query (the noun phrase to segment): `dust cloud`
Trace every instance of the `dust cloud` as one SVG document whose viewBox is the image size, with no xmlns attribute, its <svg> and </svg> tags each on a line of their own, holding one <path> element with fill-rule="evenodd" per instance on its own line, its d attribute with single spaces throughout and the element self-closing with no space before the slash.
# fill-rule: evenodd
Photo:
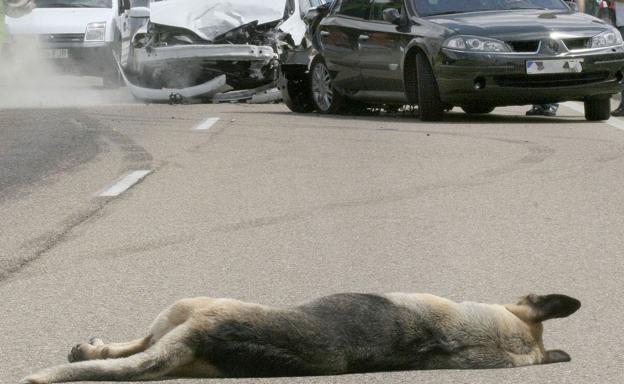
<svg viewBox="0 0 624 384">
<path fill-rule="evenodd" d="M 0 55 L 0 108 L 50 108 L 95 106 L 134 103 L 134 99 L 125 87 L 114 89 L 105 89 L 101 78 L 74 76 L 64 73 L 64 69 L 61 64 L 63 59 L 56 59 L 45 56 L 52 52 L 42 49 L 36 38 L 21 38 L 17 41 L 12 41 L 9 48 L 3 49 Z"/>
</svg>

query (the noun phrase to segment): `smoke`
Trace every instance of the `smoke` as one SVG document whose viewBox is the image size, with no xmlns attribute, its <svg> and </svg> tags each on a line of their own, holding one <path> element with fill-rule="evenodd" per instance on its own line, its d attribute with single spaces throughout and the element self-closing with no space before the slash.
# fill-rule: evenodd
<svg viewBox="0 0 624 384">
<path fill-rule="evenodd" d="M 68 74 L 63 64 L 68 59 L 58 58 L 52 58 L 54 54 L 58 55 L 65 52 L 48 50 L 41 46 L 37 38 L 18 37 L 10 39 L 9 48 L 5 47 L 0 55 L 0 108 L 44 108 L 98 106 L 134 102 L 133 98 L 125 87 L 117 89 L 104 89 L 102 79 L 97 77 L 81 77 Z"/>
</svg>

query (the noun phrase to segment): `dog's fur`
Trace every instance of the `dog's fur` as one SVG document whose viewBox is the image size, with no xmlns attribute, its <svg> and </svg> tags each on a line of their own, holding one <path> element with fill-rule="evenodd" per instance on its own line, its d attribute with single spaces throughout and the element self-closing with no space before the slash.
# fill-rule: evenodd
<svg viewBox="0 0 624 384">
<path fill-rule="evenodd" d="M 515 304 L 502 305 L 467 302 L 458 303 L 432 295 L 396 293 L 379 295 L 350 293 L 333 295 L 291 309 L 280 309 L 228 299 L 197 298 L 180 300 L 158 316 L 146 337 L 126 343 L 104 344 L 99 338 L 74 347 L 68 357 L 71 363 L 50 368 L 25 378 L 21 384 L 38 384 L 73 381 L 125 381 L 158 379 L 168 377 L 257 377 L 343 374 L 361 372 L 422 369 L 499 368 L 570 361 L 569 355 L 562 351 L 544 349 L 542 338 L 542 322 L 549 319 L 569 316 L 581 306 L 579 300 L 563 295 L 528 295 Z"/>
</svg>

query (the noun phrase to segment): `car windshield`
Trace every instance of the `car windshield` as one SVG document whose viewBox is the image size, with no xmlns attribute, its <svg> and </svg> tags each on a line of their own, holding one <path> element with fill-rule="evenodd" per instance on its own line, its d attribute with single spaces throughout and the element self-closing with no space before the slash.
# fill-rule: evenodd
<svg viewBox="0 0 624 384">
<path fill-rule="evenodd" d="M 561 0 L 411 0 L 413 3 L 419 16 L 423 17 L 437 15 L 497 10 L 541 9 L 556 10 L 568 10 L 567 5 Z"/>
<path fill-rule="evenodd" d="M 112 8 L 112 0 L 36 0 L 35 4 L 37 8 Z"/>
</svg>

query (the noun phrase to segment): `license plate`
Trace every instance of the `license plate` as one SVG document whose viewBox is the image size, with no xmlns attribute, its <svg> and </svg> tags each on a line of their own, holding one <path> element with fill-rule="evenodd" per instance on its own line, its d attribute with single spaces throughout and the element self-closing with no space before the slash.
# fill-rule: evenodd
<svg viewBox="0 0 624 384">
<path fill-rule="evenodd" d="M 569 60 L 526 60 L 526 70 L 528 75 L 543 74 L 573 73 L 581 73 L 583 69 L 582 67 L 583 59 L 573 59 Z"/>
<path fill-rule="evenodd" d="M 46 49 L 48 50 L 44 50 L 43 54 L 44 58 L 49 59 L 63 59 L 68 58 L 68 49 Z"/>
</svg>

